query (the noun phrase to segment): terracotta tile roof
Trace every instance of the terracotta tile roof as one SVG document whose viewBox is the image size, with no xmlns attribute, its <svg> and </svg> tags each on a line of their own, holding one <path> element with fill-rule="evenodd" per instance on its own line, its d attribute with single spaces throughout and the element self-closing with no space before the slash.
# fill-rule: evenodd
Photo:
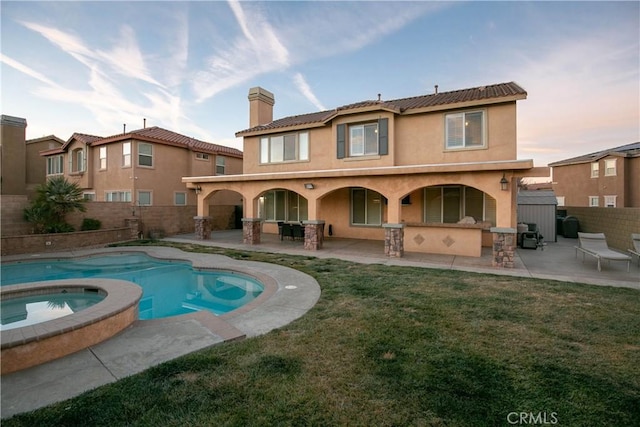
<svg viewBox="0 0 640 427">
<path fill-rule="evenodd" d="M 509 82 L 466 89 L 444 92 L 386 101 L 371 100 L 363 101 L 338 107 L 336 109 L 282 118 L 265 125 L 258 126 L 237 132 L 235 136 L 240 136 L 245 133 L 256 132 L 302 125 L 321 124 L 340 114 L 359 109 L 384 109 L 393 111 L 400 114 L 417 109 L 444 106 L 466 102 L 488 100 L 497 100 L 501 98 L 526 97 L 527 92 L 517 84 L 513 82 Z"/>
<path fill-rule="evenodd" d="M 549 166 L 553 167 L 570 165 L 574 164 L 589 163 L 593 162 L 608 156 L 633 157 L 640 157 L 640 142 L 637 142 L 629 144 L 588 154 L 556 162 L 550 163 Z"/>
<path fill-rule="evenodd" d="M 93 142 L 91 145 L 100 145 L 123 140 L 132 139 L 132 138 L 149 142 L 185 147 L 193 151 L 215 154 L 220 154 L 228 156 L 242 158 L 243 154 L 240 150 L 199 140 L 171 131 L 158 127 L 149 127 L 136 130 L 123 134 L 113 135 Z"/>
</svg>

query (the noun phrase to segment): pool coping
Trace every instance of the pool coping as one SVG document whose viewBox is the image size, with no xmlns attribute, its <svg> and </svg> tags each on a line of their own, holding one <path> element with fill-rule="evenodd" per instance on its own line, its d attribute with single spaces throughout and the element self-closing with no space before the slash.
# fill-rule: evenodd
<svg viewBox="0 0 640 427">
<path fill-rule="evenodd" d="M 200 312 L 222 320 L 235 327 L 248 337 L 260 335 L 287 324 L 300 317 L 315 305 L 321 294 L 319 283 L 312 277 L 292 268 L 274 264 L 247 260 L 236 260 L 223 255 L 188 252 L 175 248 L 158 246 L 129 246 L 125 247 L 105 247 L 36 254 L 8 256 L 2 258 L 2 264 L 7 263 L 81 258 L 104 254 L 144 253 L 154 258 L 161 260 L 190 262 L 193 268 L 210 270 L 238 272 L 258 279 L 264 286 L 264 291 L 253 301 L 219 317 L 207 312 Z M 165 321 L 173 318 L 169 317 L 164 319 L 154 319 L 154 321 Z M 97 279 L 83 279 L 88 284 Z M 146 323 L 152 320 L 139 320 Z M 186 314 L 175 318 L 192 315 Z"/>
</svg>

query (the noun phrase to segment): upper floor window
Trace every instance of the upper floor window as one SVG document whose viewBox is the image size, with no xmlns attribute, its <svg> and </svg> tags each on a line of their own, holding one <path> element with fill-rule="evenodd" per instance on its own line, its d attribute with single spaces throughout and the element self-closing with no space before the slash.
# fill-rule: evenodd
<svg viewBox="0 0 640 427">
<path fill-rule="evenodd" d="M 99 147 L 99 159 L 100 169 L 106 169 L 107 167 L 107 148 L 106 146 L 103 146 Z"/>
<path fill-rule="evenodd" d="M 146 143 L 138 143 L 138 166 L 144 166 L 153 167 L 153 148 L 152 144 Z"/>
<path fill-rule="evenodd" d="M 615 195 L 605 195 L 604 198 L 604 206 L 607 207 L 611 207 L 615 208 L 616 206 L 616 202 L 617 196 Z"/>
<path fill-rule="evenodd" d="M 448 114 L 445 117 L 446 126 L 445 127 L 445 133 L 446 149 L 478 148 L 486 146 L 485 129 L 485 114 L 483 110 L 478 111 L 473 111 Z"/>
<path fill-rule="evenodd" d="M 260 163 L 264 164 L 269 163 L 278 163 L 292 161 L 305 161 L 309 159 L 309 136 L 308 132 L 296 133 L 266 137 L 262 137 L 260 141 Z"/>
<path fill-rule="evenodd" d="M 225 173 L 225 168 L 226 160 L 224 156 L 217 155 L 216 158 L 216 175 L 224 175 Z"/>
<path fill-rule="evenodd" d="M 597 162 L 593 162 L 595 163 L 591 163 L 591 178 L 595 178 L 599 177 L 599 163 Z"/>
<path fill-rule="evenodd" d="M 85 172 L 85 151 L 81 148 L 73 150 L 71 158 L 71 172 Z"/>
<path fill-rule="evenodd" d="M 131 192 L 129 191 L 106 191 L 105 194 L 105 201 L 110 202 L 131 202 Z"/>
<path fill-rule="evenodd" d="M 124 142 L 122 145 L 122 165 L 123 167 L 127 167 L 131 166 L 131 142 Z"/>
<path fill-rule="evenodd" d="M 598 207 L 599 205 L 599 196 L 589 196 L 589 206 L 592 207 Z"/>
<path fill-rule="evenodd" d="M 197 152 L 195 153 L 196 159 L 203 160 L 209 160 L 209 155 L 210 154 Z"/>
<path fill-rule="evenodd" d="M 96 194 L 92 192 L 84 192 L 83 195 L 83 200 L 90 201 L 95 201 L 96 199 Z"/>
<path fill-rule="evenodd" d="M 616 159 L 606 159 L 605 162 L 605 176 L 614 176 L 617 174 L 616 169 Z"/>
<path fill-rule="evenodd" d="M 47 175 L 59 175 L 64 173 L 63 165 L 64 161 L 63 159 L 63 155 L 57 155 L 55 156 L 47 157 Z"/>
<path fill-rule="evenodd" d="M 363 188 L 353 188 L 351 191 L 351 224 L 356 225 L 382 225 L 382 207 L 384 202 L 384 198 L 381 194 L 374 191 Z"/>
<path fill-rule="evenodd" d="M 337 158 L 371 156 L 388 154 L 388 119 L 384 118 L 372 123 L 343 124 L 337 125 Z"/>
<path fill-rule="evenodd" d="M 377 122 L 372 124 L 365 124 L 349 126 L 349 152 L 350 156 L 379 155 L 378 146 L 378 126 Z"/>
</svg>

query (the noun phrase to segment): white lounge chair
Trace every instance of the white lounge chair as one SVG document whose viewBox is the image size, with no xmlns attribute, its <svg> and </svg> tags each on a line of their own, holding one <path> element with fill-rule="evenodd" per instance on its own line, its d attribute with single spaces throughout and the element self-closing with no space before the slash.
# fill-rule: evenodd
<svg viewBox="0 0 640 427">
<path fill-rule="evenodd" d="M 633 249 L 628 249 L 629 252 L 633 255 L 637 256 L 638 258 L 638 262 L 640 265 L 640 234 L 632 233 L 632 239 Z"/>
<path fill-rule="evenodd" d="M 627 261 L 627 272 L 630 272 L 630 265 L 631 257 L 622 253 L 609 249 L 604 233 L 584 233 L 578 232 L 579 246 L 575 246 L 576 252 L 576 258 L 579 250 L 583 253 L 583 261 L 584 263 L 585 254 L 596 258 L 598 271 L 601 271 L 601 260 Z"/>
</svg>

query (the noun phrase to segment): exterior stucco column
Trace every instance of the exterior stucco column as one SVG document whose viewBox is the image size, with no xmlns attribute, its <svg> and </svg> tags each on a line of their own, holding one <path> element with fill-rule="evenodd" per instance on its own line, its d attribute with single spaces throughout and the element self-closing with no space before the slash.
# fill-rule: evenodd
<svg viewBox="0 0 640 427">
<path fill-rule="evenodd" d="M 515 253 L 517 241 L 517 230 L 512 228 L 506 228 L 492 227 L 490 230 L 493 236 L 493 249 L 492 266 L 502 268 L 513 268 L 514 266 Z"/>
<path fill-rule="evenodd" d="M 210 239 L 211 233 L 211 222 L 212 218 L 208 216 L 194 216 L 195 226 L 195 235 L 196 239 L 202 240 L 206 240 Z"/>
<path fill-rule="evenodd" d="M 323 245 L 324 234 L 324 230 L 325 220 L 309 220 L 302 223 L 305 225 L 304 246 L 305 250 L 317 250 L 321 249 Z"/>
<path fill-rule="evenodd" d="M 401 223 L 399 224 L 383 224 L 383 228 L 385 229 L 385 255 L 392 257 L 403 257 L 404 253 L 404 229 L 405 225 Z"/>
<path fill-rule="evenodd" d="M 243 243 L 251 245 L 259 244 L 261 240 L 261 218 L 242 218 L 243 226 Z"/>
</svg>

